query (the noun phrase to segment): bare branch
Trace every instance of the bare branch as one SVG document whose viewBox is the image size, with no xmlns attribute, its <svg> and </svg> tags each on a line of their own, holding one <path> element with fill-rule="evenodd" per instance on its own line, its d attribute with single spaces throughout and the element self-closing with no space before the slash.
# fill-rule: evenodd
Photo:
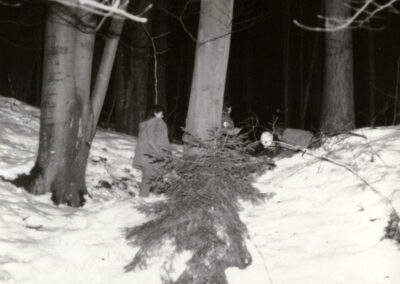
<svg viewBox="0 0 400 284">
<path fill-rule="evenodd" d="M 197 42 L 197 40 L 195 37 L 189 30 L 184 22 L 184 18 L 188 9 L 189 5 L 191 4 L 192 0 L 188 0 L 184 5 L 180 14 L 178 15 L 175 14 L 170 12 L 166 9 L 162 7 L 158 7 L 158 9 L 159 9 L 168 15 L 176 19 L 180 24 L 184 31 L 189 37 L 193 42 Z"/>
<path fill-rule="evenodd" d="M 142 25 L 142 26 L 147 37 L 148 37 L 151 42 L 152 47 L 153 51 L 154 69 L 153 76 L 154 74 L 154 88 L 155 94 L 154 103 L 157 104 L 158 104 L 158 96 L 159 98 L 158 91 L 158 75 L 157 77 L 158 69 L 157 50 L 154 40 L 150 33 L 145 26 L 146 25 Z"/>
<path fill-rule="evenodd" d="M 99 2 L 95 0 L 51 0 L 51 1 L 59 3 L 63 5 L 68 6 L 77 7 L 93 13 L 107 17 L 114 16 L 112 17 L 117 17 L 129 19 L 136 22 L 145 23 L 147 22 L 147 18 L 141 17 L 141 15 L 149 10 L 153 6 L 150 4 L 141 14 L 140 12 L 139 16 L 133 15 L 125 11 L 126 6 L 129 1 L 114 0 Z"/>
<path fill-rule="evenodd" d="M 352 16 L 347 18 L 326 17 L 322 16 L 318 16 L 318 18 L 325 20 L 325 27 L 312 27 L 301 23 L 294 19 L 294 24 L 304 29 L 312 31 L 325 32 L 332 32 L 341 30 L 346 29 L 352 29 L 365 26 L 364 25 L 372 19 L 376 18 L 378 13 L 386 9 L 393 13 L 397 13 L 400 11 L 394 7 L 395 3 L 400 1 L 398 0 L 386 0 L 386 3 L 380 4 L 376 2 L 378 0 L 364 0 L 366 1 L 351 0 L 350 3 L 355 4 L 363 4 L 357 8 L 351 8 L 354 12 Z M 346 3 L 346 7 L 351 5 Z"/>
</svg>

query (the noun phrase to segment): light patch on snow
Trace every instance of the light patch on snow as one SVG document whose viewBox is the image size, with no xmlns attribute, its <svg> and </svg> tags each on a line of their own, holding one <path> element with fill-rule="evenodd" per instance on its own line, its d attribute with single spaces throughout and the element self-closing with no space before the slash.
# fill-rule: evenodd
<svg viewBox="0 0 400 284">
<path fill-rule="evenodd" d="M 275 197 L 260 205 L 254 206 L 243 202 L 241 217 L 249 229 L 248 247 L 254 262 L 244 270 L 233 268 L 226 270 L 229 284 L 263 284 L 267 283 L 282 284 L 301 283 L 310 284 L 372 284 L 400 284 L 400 249 L 392 241 L 382 238 L 393 206 L 400 213 L 400 131 L 399 127 L 370 128 L 354 130 L 355 135 L 343 135 L 330 139 L 321 147 L 310 152 L 313 156 L 301 153 L 277 161 L 276 168 L 264 174 L 253 184 L 263 192 L 275 192 Z M 83 208 L 74 209 L 64 206 L 53 206 L 49 195 L 33 196 L 7 182 L 0 180 L 0 283 L 57 283 L 61 284 L 78 283 L 119 283 L 156 284 L 162 282 L 162 278 L 175 280 L 184 269 L 186 261 L 191 257 L 190 251 L 176 256 L 172 253 L 173 246 L 166 244 L 146 269 L 127 272 L 123 271 L 138 249 L 129 245 L 123 236 L 125 228 L 141 224 L 147 220 L 136 208 L 140 202 L 152 202 L 162 197 L 136 198 L 140 172 L 131 167 L 136 141 L 134 137 L 110 131 L 99 130 L 92 145 L 87 172 L 87 184 L 92 197 Z M 39 110 L 12 99 L 0 97 L 0 175 L 9 179 L 28 172 L 33 166 L 38 146 Z M 328 157 L 354 170 L 359 177 L 344 167 L 319 159 L 314 156 Z M 165 262 L 173 257 L 173 267 L 166 267 Z"/>
</svg>

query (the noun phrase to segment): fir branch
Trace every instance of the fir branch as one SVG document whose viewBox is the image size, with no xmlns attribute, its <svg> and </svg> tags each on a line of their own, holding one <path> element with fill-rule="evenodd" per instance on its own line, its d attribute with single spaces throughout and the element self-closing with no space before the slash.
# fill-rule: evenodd
<svg viewBox="0 0 400 284">
<path fill-rule="evenodd" d="M 156 191 L 165 195 L 166 199 L 146 206 L 141 206 L 139 210 L 154 218 L 141 225 L 126 230 L 126 236 L 131 245 L 141 247 L 130 264 L 125 267 L 127 271 L 145 267 L 147 261 L 159 248 L 162 243 L 169 242 L 175 246 L 176 253 L 184 251 L 192 251 L 192 257 L 187 263 L 187 268 L 174 283 L 228 283 L 224 272 L 227 267 L 233 266 L 244 268 L 251 263 L 251 257 L 245 245 L 247 230 L 246 226 L 239 217 L 239 200 L 245 200 L 254 203 L 260 203 L 271 197 L 252 186 L 254 175 L 271 166 L 270 161 L 255 158 L 250 155 L 245 138 L 240 135 L 228 137 L 219 133 L 215 133 L 213 140 L 205 142 L 191 135 L 188 140 L 191 147 L 201 147 L 200 155 L 179 157 L 167 156 L 164 161 L 164 171 L 153 181 Z"/>
</svg>

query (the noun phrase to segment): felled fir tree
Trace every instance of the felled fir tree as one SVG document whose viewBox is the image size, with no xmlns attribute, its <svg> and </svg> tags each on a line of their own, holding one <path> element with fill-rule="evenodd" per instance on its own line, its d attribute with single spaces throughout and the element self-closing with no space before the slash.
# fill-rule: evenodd
<svg viewBox="0 0 400 284">
<path fill-rule="evenodd" d="M 228 267 L 237 267 L 242 269 L 251 264 L 252 260 L 245 243 L 247 228 L 240 218 L 238 213 L 240 209 L 239 200 L 261 203 L 273 195 L 261 193 L 251 185 L 254 177 L 274 165 L 266 158 L 256 158 L 250 155 L 251 150 L 244 135 L 229 136 L 216 132 L 212 140 L 206 143 L 192 136 L 187 143 L 187 147 L 197 147 L 199 154 L 190 156 L 184 155 L 182 157 L 170 156 L 164 160 L 164 171 L 154 182 L 154 190 L 165 195 L 165 199 L 149 205 L 144 205 L 139 209 L 153 218 L 151 220 L 139 226 L 128 229 L 126 236 L 133 246 L 140 248 L 130 264 L 125 267 L 127 271 L 145 267 L 147 260 L 167 242 L 174 245 L 176 254 L 187 251 L 192 253 L 191 258 L 186 264 L 186 268 L 175 281 L 171 279 L 163 279 L 164 283 L 184 284 L 182 283 L 199 284 L 208 283 L 212 284 L 227 283 L 225 271 Z"/>
</svg>

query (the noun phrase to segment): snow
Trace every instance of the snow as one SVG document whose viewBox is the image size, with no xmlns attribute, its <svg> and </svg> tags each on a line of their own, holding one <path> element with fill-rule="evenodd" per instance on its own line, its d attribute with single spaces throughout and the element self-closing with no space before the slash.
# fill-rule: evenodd
<svg viewBox="0 0 400 284">
<path fill-rule="evenodd" d="M 351 135 L 342 135 L 331 139 L 318 149 L 277 160 L 275 169 L 266 172 L 253 184 L 263 192 L 275 192 L 276 196 L 260 205 L 242 204 L 241 217 L 248 227 L 249 233 L 247 245 L 253 258 L 253 264 L 244 270 L 230 268 L 226 271 L 229 284 L 302 283 L 348 284 L 400 283 L 400 248 L 393 241 L 383 238 L 390 214 L 394 208 L 400 213 L 400 138 L 400 127 L 360 128 Z M 140 173 L 131 167 L 136 139 L 131 136 L 104 130 L 99 130 L 93 143 L 87 171 L 87 186 L 93 198 L 88 200 L 83 208 L 72 208 L 53 205 L 48 194 L 41 196 L 33 196 L 5 181 L 0 180 L 0 283 L 160 283 L 164 274 L 163 261 L 171 252 L 168 247 L 157 255 L 146 269 L 125 273 L 124 268 L 131 260 L 138 249 L 128 244 L 124 237 L 124 229 L 142 223 L 148 219 L 135 209 L 141 202 L 151 202 L 163 197 L 155 196 L 141 198 L 135 197 Z M 10 179 L 22 173 L 28 173 L 34 164 L 38 146 L 39 110 L 12 99 L 0 97 L 0 176 Z M 177 258 L 174 277 L 178 276 L 190 254 Z M 319 156 L 328 157 L 339 164 L 315 158 Z"/>
</svg>

